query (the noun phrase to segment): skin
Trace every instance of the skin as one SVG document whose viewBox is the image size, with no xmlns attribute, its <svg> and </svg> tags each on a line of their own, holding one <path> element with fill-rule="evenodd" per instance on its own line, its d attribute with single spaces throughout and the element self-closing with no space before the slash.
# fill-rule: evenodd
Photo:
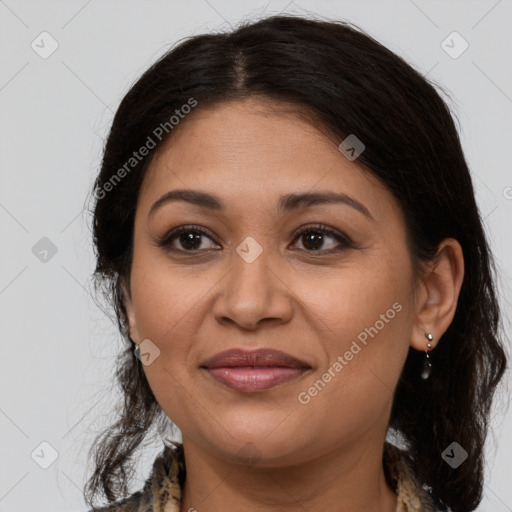
<svg viewBox="0 0 512 512">
<path fill-rule="evenodd" d="M 425 332 L 433 333 L 433 350 L 453 319 L 464 272 L 461 246 L 456 240 L 446 239 L 440 244 L 437 264 L 430 264 L 415 282 L 401 207 L 381 182 L 339 152 L 338 141 L 296 116 L 284 113 L 274 104 L 253 98 L 195 110 L 173 131 L 171 140 L 157 152 L 141 187 L 135 219 L 133 266 L 125 296 L 132 340 L 139 342 L 149 338 L 161 352 L 143 371 L 161 408 L 181 430 L 188 471 L 180 510 L 206 511 L 243 510 L 259 511 L 328 510 L 394 512 L 397 497 L 386 483 L 381 459 L 394 391 L 410 346 L 423 352 L 426 348 Z M 307 362 L 312 368 L 299 378 L 256 394 L 239 393 L 217 382 L 199 366 L 207 358 L 228 348 L 269 348 L 279 349 Z M 364 329 L 374 325 L 395 302 L 403 308 L 377 332 L 328 384 L 305 405 L 297 401 L 299 393 L 307 390 L 346 352 Z M 276 208 L 282 194 L 320 191 L 343 192 L 366 206 L 373 220 L 346 204 L 322 204 L 283 213 Z M 173 189 L 192 189 L 215 194 L 225 204 L 225 211 L 215 211 L 183 201 L 169 202 L 148 216 L 152 204 Z M 179 236 L 169 243 L 176 252 L 158 246 L 158 240 L 173 228 L 193 224 L 206 229 L 195 250 L 181 243 Z M 346 247 L 327 233 L 315 252 L 308 236 L 295 236 L 296 232 L 319 222 L 351 238 L 355 247 Z M 251 264 L 245 261 L 235 250 L 250 235 L 264 250 Z M 243 456 L 254 453 L 252 464 Z"/>
</svg>

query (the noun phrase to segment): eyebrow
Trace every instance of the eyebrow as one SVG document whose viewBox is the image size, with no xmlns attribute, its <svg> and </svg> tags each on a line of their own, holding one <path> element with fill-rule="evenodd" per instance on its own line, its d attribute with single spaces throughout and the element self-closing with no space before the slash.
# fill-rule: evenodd
<svg viewBox="0 0 512 512">
<path fill-rule="evenodd" d="M 360 202 L 344 193 L 337 193 L 329 191 L 320 192 L 294 193 L 280 196 L 278 203 L 278 209 L 285 213 L 322 204 L 343 204 L 351 207 L 361 213 L 369 219 L 375 220 L 367 208 Z M 170 190 L 162 196 L 151 206 L 148 217 L 152 216 L 157 209 L 168 203 L 178 201 L 184 201 L 197 206 L 218 211 L 224 211 L 225 207 L 221 199 L 214 195 L 196 190 L 184 189 Z"/>
</svg>

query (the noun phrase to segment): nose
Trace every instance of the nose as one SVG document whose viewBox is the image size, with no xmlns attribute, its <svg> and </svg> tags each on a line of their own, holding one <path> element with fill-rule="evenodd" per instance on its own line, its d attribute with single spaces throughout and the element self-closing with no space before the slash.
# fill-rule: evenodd
<svg viewBox="0 0 512 512">
<path fill-rule="evenodd" d="M 277 324 L 286 323 L 291 319 L 293 311 L 291 289 L 280 274 L 277 262 L 267 251 L 263 251 L 254 261 L 250 262 L 245 260 L 236 253 L 233 254 L 233 263 L 231 269 L 219 284 L 221 290 L 213 308 L 213 313 L 217 321 L 224 324 L 233 323 L 245 330 L 256 330 L 263 324 L 272 323 Z"/>
</svg>

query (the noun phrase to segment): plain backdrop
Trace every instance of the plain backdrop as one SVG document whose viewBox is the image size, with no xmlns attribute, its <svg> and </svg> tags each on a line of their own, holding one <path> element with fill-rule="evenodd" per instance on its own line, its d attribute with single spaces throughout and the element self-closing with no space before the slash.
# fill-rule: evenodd
<svg viewBox="0 0 512 512">
<path fill-rule="evenodd" d="M 241 20 L 283 12 L 350 20 L 447 89 L 455 100 L 451 106 L 460 121 L 461 138 L 472 173 L 478 201 L 498 267 L 505 334 L 510 333 L 512 256 L 512 178 L 510 155 L 512 131 L 511 0 L 449 1 L 443 0 L 349 1 L 271 0 L 103 1 L 99 0 L 47 1 L 0 0 L 0 170 L 0 224 L 1 228 L 0 297 L 2 348 L 0 394 L 0 512 L 67 512 L 87 510 L 81 492 L 91 468 L 86 467 L 87 450 L 99 429 L 109 424 L 109 413 L 120 396 L 110 390 L 115 358 L 122 345 L 116 328 L 91 299 L 90 276 L 94 268 L 89 215 L 82 210 L 100 162 L 103 142 L 117 106 L 130 85 L 160 55 L 181 38 L 214 30 L 227 29 Z M 479 510 L 487 512 L 512 511 L 511 463 L 512 453 L 512 412 L 507 407 L 509 398 L 504 387 L 491 418 L 494 434 L 489 440 L 485 498 Z M 161 445 L 156 440 L 140 460 L 132 492 L 140 488 Z"/>
</svg>

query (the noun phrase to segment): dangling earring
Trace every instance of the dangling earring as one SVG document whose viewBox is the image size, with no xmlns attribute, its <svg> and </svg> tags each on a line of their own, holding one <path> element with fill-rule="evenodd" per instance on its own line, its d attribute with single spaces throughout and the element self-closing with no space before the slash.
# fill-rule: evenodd
<svg viewBox="0 0 512 512">
<path fill-rule="evenodd" d="M 425 336 L 428 340 L 426 352 L 426 357 L 424 363 L 423 369 L 421 375 L 422 380 L 426 380 L 430 377 L 432 370 L 432 366 L 430 360 L 429 352 L 432 348 L 432 344 L 430 343 L 433 339 L 433 337 L 431 333 L 425 333 Z"/>
<path fill-rule="evenodd" d="M 140 354 L 140 344 L 135 343 L 135 347 L 134 351 L 135 355 L 139 360 L 141 359 Z"/>
</svg>

